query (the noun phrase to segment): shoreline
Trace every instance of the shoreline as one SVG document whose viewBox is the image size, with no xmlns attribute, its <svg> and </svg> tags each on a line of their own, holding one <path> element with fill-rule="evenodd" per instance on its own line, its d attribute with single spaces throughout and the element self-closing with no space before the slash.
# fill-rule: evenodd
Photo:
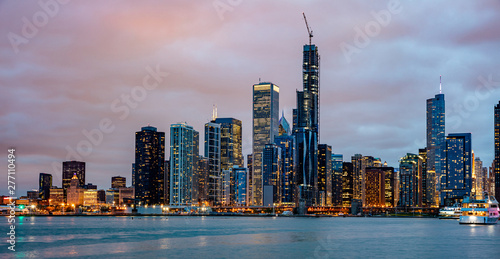
<svg viewBox="0 0 500 259">
<path fill-rule="evenodd" d="M 204 214 L 192 214 L 188 215 L 176 214 L 150 214 L 128 213 L 126 214 L 63 214 L 65 215 L 58 214 L 54 215 L 46 214 L 38 214 L 16 215 L 16 217 L 262 217 L 273 218 L 277 217 L 284 218 L 348 218 L 433 218 L 438 219 L 438 217 L 433 215 L 415 215 L 379 216 L 362 216 L 348 215 L 340 216 L 319 214 L 317 215 L 313 214 L 285 216 L 277 214 L 276 215 L 270 214 Z"/>
</svg>

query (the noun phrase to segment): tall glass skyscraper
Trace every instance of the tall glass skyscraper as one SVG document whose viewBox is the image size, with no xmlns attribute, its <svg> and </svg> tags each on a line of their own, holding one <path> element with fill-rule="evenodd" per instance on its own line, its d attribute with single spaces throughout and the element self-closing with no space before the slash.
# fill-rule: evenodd
<svg viewBox="0 0 500 259">
<path fill-rule="evenodd" d="M 282 160 L 281 156 L 282 152 L 281 148 L 277 145 L 273 144 L 266 144 L 263 151 L 262 160 L 262 174 L 263 196 L 263 206 L 271 206 L 275 203 L 281 203 L 281 190 L 280 185 L 282 173 Z"/>
<path fill-rule="evenodd" d="M 296 144 L 297 185 L 298 199 L 303 201 L 307 207 L 317 203 L 318 197 L 317 187 L 318 188 L 317 162 L 319 131 L 319 64 L 320 58 L 318 52 L 318 48 L 312 44 L 310 45 L 304 45 L 302 66 L 303 74 L 303 91 L 297 91 L 297 107 L 294 111 L 294 127 L 293 132 L 295 136 Z"/>
<path fill-rule="evenodd" d="M 221 170 L 231 170 L 234 166 L 243 167 L 244 165 L 242 151 L 242 124 L 240 120 L 233 118 L 216 118 L 213 122 L 220 124 L 221 134 Z"/>
<path fill-rule="evenodd" d="M 39 197 L 43 200 L 48 200 L 50 197 L 50 189 L 52 186 L 52 175 L 50 174 L 44 173 L 40 173 L 39 176 Z"/>
<path fill-rule="evenodd" d="M 164 181 L 165 141 L 165 132 L 157 132 L 157 128 L 151 126 L 141 127 L 141 131 L 136 132 L 135 159 L 135 198 L 139 200 L 142 204 L 165 204 L 164 189 Z"/>
<path fill-rule="evenodd" d="M 210 122 L 205 124 L 205 143 L 204 147 L 205 155 L 208 159 L 208 201 L 213 205 L 220 205 L 222 196 L 222 190 L 221 149 L 221 125 L 217 123 Z"/>
<path fill-rule="evenodd" d="M 332 192 L 332 147 L 326 144 L 319 144 L 318 147 L 318 190 L 319 200 L 318 205 L 322 206 L 326 206 L 327 204 L 331 204 Z"/>
<path fill-rule="evenodd" d="M 194 161 L 197 154 L 195 150 L 200 148 L 195 144 L 200 142 L 195 138 L 200 135 L 190 126 L 184 123 L 177 124 L 172 124 L 170 128 L 170 190 L 170 205 L 190 205 L 194 202 L 192 193 L 195 167 Z"/>
<path fill-rule="evenodd" d="M 422 160 L 420 156 L 413 154 L 408 153 L 407 155 L 400 160 L 400 164 L 399 177 L 400 181 L 399 192 L 399 200 L 400 206 L 411 207 L 422 206 L 422 184 L 421 180 L 422 176 Z"/>
<path fill-rule="evenodd" d="M 444 94 L 439 93 L 433 98 L 427 100 L 427 169 L 427 175 L 436 176 L 435 184 L 431 183 L 427 184 L 429 187 L 435 185 L 436 191 L 437 194 L 443 189 L 446 184 L 444 177 L 446 173 L 445 165 L 445 148 L 446 144 L 445 135 L 445 101 Z M 437 204 L 436 200 L 427 202 L 431 204 Z M 438 195 L 432 195 L 430 197 L 438 197 Z"/>
<path fill-rule="evenodd" d="M 495 198 L 500 201 L 500 100 L 499 103 L 495 106 L 494 111 L 494 148 L 495 150 L 494 155 L 495 155 L 494 159 L 494 163 L 495 185 Z"/>
<path fill-rule="evenodd" d="M 279 87 L 272 83 L 263 82 L 258 84 L 253 85 L 253 136 L 252 181 L 252 205 L 262 205 L 263 200 L 262 169 L 262 153 L 266 144 L 274 143 L 274 137 L 278 135 L 279 131 L 278 120 L 279 122 Z"/>
<path fill-rule="evenodd" d="M 343 155 L 341 154 L 332 154 L 332 195 L 331 204 L 326 204 L 329 206 L 342 206 L 342 186 L 343 164 Z"/>
</svg>

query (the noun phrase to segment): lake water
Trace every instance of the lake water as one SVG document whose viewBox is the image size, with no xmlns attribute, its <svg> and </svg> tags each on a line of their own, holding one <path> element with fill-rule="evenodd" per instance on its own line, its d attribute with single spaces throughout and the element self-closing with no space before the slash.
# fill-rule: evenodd
<svg viewBox="0 0 500 259">
<path fill-rule="evenodd" d="M 421 219 L 407 218 L 300 218 L 210 217 L 38 217 L 18 217 L 16 228 L 16 252 L 8 251 L 6 242 L 1 246 L 0 258 L 65 258 L 69 257 L 114 258 L 263 258 L 351 258 L 355 257 L 424 258 L 500 258 L 500 225 L 486 226 L 459 225 L 456 220 Z M 7 218 L 3 217 L 0 223 L 1 233 L 8 233 Z M 4 234 L 3 240 L 7 240 L 8 236 Z"/>
</svg>

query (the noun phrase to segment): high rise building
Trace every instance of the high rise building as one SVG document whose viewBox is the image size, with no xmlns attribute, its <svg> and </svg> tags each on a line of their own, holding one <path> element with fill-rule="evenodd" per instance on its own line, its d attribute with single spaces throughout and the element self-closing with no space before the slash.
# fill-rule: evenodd
<svg viewBox="0 0 500 259">
<path fill-rule="evenodd" d="M 234 204 L 237 206 L 246 206 L 248 201 L 247 196 L 247 187 L 248 179 L 247 168 L 234 166 L 232 170 L 233 170 L 233 174 L 235 177 L 235 199 Z"/>
<path fill-rule="evenodd" d="M 474 193 L 476 197 L 476 198 L 481 199 L 483 198 L 483 193 L 485 190 L 484 185 L 483 164 L 483 163 L 479 157 L 476 157 L 474 161 L 472 177 L 472 193 Z"/>
<path fill-rule="evenodd" d="M 247 189 L 247 203 L 248 205 L 252 204 L 253 194 L 253 169 L 253 154 L 247 154 L 247 172 L 248 176 Z"/>
<path fill-rule="evenodd" d="M 170 204 L 179 206 L 184 205 L 190 205 L 194 202 L 192 193 L 195 164 L 195 157 L 198 153 L 196 149 L 200 149 L 196 145 L 200 140 L 195 138 L 200 135 L 192 127 L 184 123 L 180 123 L 178 124 L 172 124 L 170 128 L 170 191 Z"/>
<path fill-rule="evenodd" d="M 263 200 L 263 206 L 271 206 L 276 203 L 281 203 L 281 195 L 280 191 L 282 170 L 282 159 L 281 157 L 282 151 L 280 147 L 274 144 L 266 144 L 263 151 L 262 162 L 262 178 Z"/>
<path fill-rule="evenodd" d="M 342 188 L 343 166 L 343 155 L 341 154 L 332 154 L 332 191 L 331 204 L 326 204 L 329 206 L 342 206 Z"/>
<path fill-rule="evenodd" d="M 365 189 L 366 197 L 366 207 L 381 207 L 385 206 L 385 173 L 382 169 L 382 167 L 367 167 L 365 175 L 366 179 Z"/>
<path fill-rule="evenodd" d="M 170 162 L 169 160 L 165 160 L 164 165 L 164 190 L 165 204 L 170 204 Z M 134 191 L 134 196 L 135 194 L 135 189 Z"/>
<path fill-rule="evenodd" d="M 343 164 L 342 187 L 342 206 L 345 207 L 350 207 L 352 203 L 352 201 L 354 197 L 354 177 L 353 164 L 350 162 L 344 162 Z"/>
<path fill-rule="evenodd" d="M 205 124 L 205 155 L 208 159 L 209 165 L 208 188 L 208 201 L 213 205 L 220 205 L 222 200 L 222 181 L 221 158 L 221 125 L 217 123 L 210 122 Z"/>
<path fill-rule="evenodd" d="M 494 176 L 495 182 L 494 180 L 495 198 L 500 201 L 500 100 L 499 103 L 495 106 L 494 111 L 494 156 L 495 154 L 494 161 Z"/>
<path fill-rule="evenodd" d="M 67 190 L 67 204 L 80 205 L 82 205 L 84 200 L 84 193 L 85 189 L 80 186 L 80 182 L 76 174 L 75 173 L 70 181 L 70 185 Z M 95 190 L 96 194 L 97 196 L 97 190 Z"/>
<path fill-rule="evenodd" d="M 201 203 L 208 202 L 208 194 L 209 172 L 209 159 L 205 157 L 199 156 L 197 169 L 196 172 L 197 173 L 196 178 L 197 182 L 198 202 Z"/>
<path fill-rule="evenodd" d="M 322 206 L 326 206 L 327 204 L 331 204 L 332 190 L 332 147 L 326 144 L 319 144 L 318 147 L 318 201 L 317 205 Z"/>
<path fill-rule="evenodd" d="M 50 197 L 50 190 L 52 186 L 52 175 L 50 174 L 44 173 L 40 173 L 39 176 L 39 197 L 43 200 L 48 200 Z"/>
<path fill-rule="evenodd" d="M 427 207 L 434 205 L 434 201 L 433 196 L 435 192 L 435 186 L 433 183 L 435 179 L 435 175 L 434 177 L 435 172 L 431 171 L 428 175 L 427 168 L 427 150 L 428 149 L 424 148 L 423 149 L 419 149 L 419 156 L 421 157 L 422 161 L 422 181 L 421 179 L 422 185 L 422 206 Z"/>
<path fill-rule="evenodd" d="M 66 197 L 66 190 L 70 187 L 70 183 L 75 173 L 79 181 L 79 186 L 82 187 L 85 185 L 85 162 L 77 161 L 65 161 L 64 163 L 63 161 L 62 183 L 64 191 Z"/>
<path fill-rule="evenodd" d="M 318 152 L 319 130 L 319 62 L 320 58 L 316 45 L 309 43 L 309 45 L 304 45 L 303 50 L 302 71 L 303 87 L 303 91 L 297 91 L 297 108 L 293 110 L 294 116 L 294 125 L 293 132 L 296 142 L 296 165 L 297 177 L 298 199 L 303 201 L 306 206 L 310 206 L 317 203 L 318 193 L 318 172 L 317 168 L 318 164 L 317 157 Z"/>
<path fill-rule="evenodd" d="M 453 134 L 449 134 L 446 138 L 446 164 L 445 162 L 446 173 L 442 179 L 445 181 L 444 187 L 441 191 L 440 201 L 441 205 L 452 205 L 456 201 L 460 201 L 464 195 L 471 195 L 472 185 L 473 155 L 471 145 L 471 133 L 455 133 Z"/>
<path fill-rule="evenodd" d="M 400 160 L 400 166 L 399 175 L 400 173 L 399 200 L 400 206 L 411 207 L 422 207 L 422 184 L 421 180 L 422 176 L 422 158 L 415 154 L 408 154 Z"/>
<path fill-rule="evenodd" d="M 113 176 L 111 180 L 111 188 L 115 188 L 126 187 L 126 178 L 121 176 Z"/>
<path fill-rule="evenodd" d="M 389 167 L 385 166 L 380 168 L 384 173 L 385 183 L 385 206 L 388 207 L 396 207 L 399 199 L 399 185 L 397 174 L 394 169 L 393 167 Z"/>
<path fill-rule="evenodd" d="M 243 167 L 244 163 L 242 152 L 242 124 L 240 120 L 232 118 L 217 118 L 212 122 L 220 124 L 220 129 L 221 135 L 220 143 L 221 156 L 220 154 L 221 166 L 221 170 L 231 170 L 234 166 Z"/>
<path fill-rule="evenodd" d="M 165 204 L 164 187 L 164 172 L 165 150 L 165 133 L 157 131 L 157 128 L 148 125 L 141 128 L 141 131 L 136 132 L 135 137 L 135 197 L 142 204 Z"/>
<path fill-rule="evenodd" d="M 291 135 L 284 134 L 279 136 L 275 137 L 275 144 L 281 148 L 281 159 L 282 163 L 281 168 L 281 173 L 279 187 L 279 192 L 281 195 L 281 203 L 291 205 L 294 201 L 295 186 L 294 175 L 294 169 L 295 171 L 294 162 L 295 153 L 294 144 L 294 137 Z M 284 120 L 284 118 L 281 119 Z"/>
<path fill-rule="evenodd" d="M 446 173 L 445 164 L 445 149 L 446 145 L 445 134 L 445 99 L 444 94 L 440 93 L 433 98 L 427 99 L 427 161 L 426 166 L 427 175 L 431 176 L 435 175 L 435 179 L 432 184 L 427 185 L 435 185 L 435 192 L 432 198 L 434 199 L 433 204 L 437 204 L 437 199 L 441 190 L 446 184 L 444 178 Z"/>
<path fill-rule="evenodd" d="M 272 83 L 263 82 L 258 84 L 253 85 L 253 138 L 252 181 L 252 205 L 262 205 L 263 201 L 262 166 L 262 153 L 266 144 L 274 143 L 274 137 L 279 134 L 279 128 L 278 124 L 279 118 L 279 87 Z"/>
</svg>

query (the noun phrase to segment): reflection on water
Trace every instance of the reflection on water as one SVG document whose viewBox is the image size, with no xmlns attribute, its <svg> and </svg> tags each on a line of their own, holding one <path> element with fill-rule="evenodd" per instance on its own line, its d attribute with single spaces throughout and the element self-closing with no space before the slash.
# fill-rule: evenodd
<svg viewBox="0 0 500 259">
<path fill-rule="evenodd" d="M 18 243 L 16 257 L 61 258 L 74 256 L 93 257 L 137 257 L 141 258 L 162 257 L 174 258 L 179 257 L 236 257 L 251 258 L 274 257 L 358 257 L 362 255 L 401 257 L 461 257 L 475 254 L 479 248 L 482 256 L 495 258 L 500 236 L 500 225 L 488 226 L 464 226 L 455 221 L 448 221 L 432 219 L 368 218 L 284 218 L 194 217 L 121 217 L 42 217 L 34 218 L 24 217 L 16 229 Z M 13 257 L 15 254 L 0 251 L 0 258 Z M 1 222 L 0 227 L 9 227 L 5 222 Z"/>
</svg>

